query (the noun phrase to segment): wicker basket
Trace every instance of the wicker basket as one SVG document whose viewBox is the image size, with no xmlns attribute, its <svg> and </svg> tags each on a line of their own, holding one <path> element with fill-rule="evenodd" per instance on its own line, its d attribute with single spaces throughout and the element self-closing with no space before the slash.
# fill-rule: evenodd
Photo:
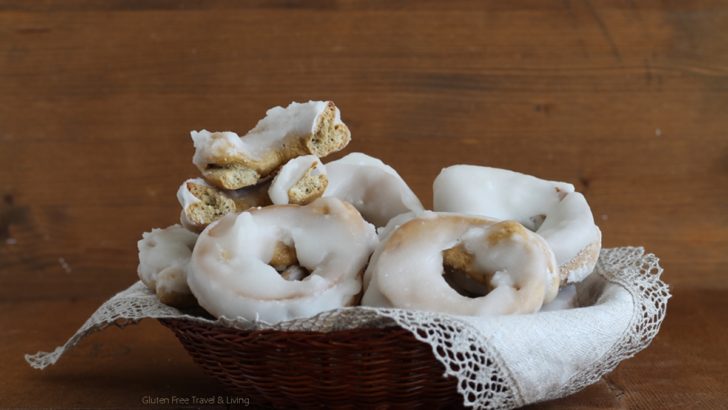
<svg viewBox="0 0 728 410">
<path fill-rule="evenodd" d="M 255 406 L 295 407 L 306 408 L 318 406 L 335 407 L 396 407 L 409 408 L 421 406 L 431 408 L 456 406 L 463 402 L 457 391 L 457 379 L 443 376 L 445 369 L 433 356 L 430 346 L 417 340 L 407 331 L 398 327 L 344 330 L 326 333 L 316 332 L 287 332 L 271 330 L 247 331 L 221 327 L 187 320 L 165 319 L 159 321 L 172 330 L 197 363 L 223 384 L 229 393 L 250 398 L 251 404 Z"/>
</svg>

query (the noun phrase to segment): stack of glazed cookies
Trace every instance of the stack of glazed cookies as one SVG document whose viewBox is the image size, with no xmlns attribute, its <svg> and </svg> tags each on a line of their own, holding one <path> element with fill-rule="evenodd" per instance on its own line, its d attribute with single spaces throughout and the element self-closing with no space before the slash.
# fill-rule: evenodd
<svg viewBox="0 0 728 410">
<path fill-rule="evenodd" d="M 379 160 L 359 152 L 324 164 L 321 159 L 344 148 L 352 137 L 333 101 L 310 101 L 270 109 L 252 130 L 242 136 L 232 132 L 193 131 L 194 161 L 202 176 L 182 182 L 177 194 L 181 207 L 180 224 L 145 233 L 139 243 L 139 277 L 164 303 L 178 307 L 200 306 L 214 316 L 264 321 L 270 323 L 311 316 L 330 309 L 360 305 L 425 310 L 460 315 L 486 316 L 562 309 L 574 306 L 576 294 L 574 285 L 592 272 L 600 252 L 601 236 L 585 198 L 568 183 L 549 181 L 507 170 L 460 164 L 443 169 L 433 183 L 434 209 L 428 211 L 396 171 Z"/>
</svg>

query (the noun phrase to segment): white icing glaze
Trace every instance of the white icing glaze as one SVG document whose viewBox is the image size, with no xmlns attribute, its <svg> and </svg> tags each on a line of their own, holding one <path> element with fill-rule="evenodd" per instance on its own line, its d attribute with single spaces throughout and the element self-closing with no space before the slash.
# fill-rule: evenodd
<svg viewBox="0 0 728 410">
<path fill-rule="evenodd" d="M 436 216 L 436 214 L 431 211 L 424 210 L 419 212 L 408 212 L 400 214 L 390 219 L 385 226 L 377 228 L 377 233 L 380 245 L 386 240 L 392 232 L 396 231 L 400 226 L 413 219 L 419 217 L 424 218 Z M 363 279 L 363 285 L 365 291 L 367 289 L 371 280 L 371 270 L 366 270 Z M 370 264 L 374 264 L 378 256 L 379 252 L 381 252 L 382 247 L 378 246 L 370 259 Z"/>
<path fill-rule="evenodd" d="M 342 158 L 326 164 L 329 182 L 324 197 L 335 197 L 352 203 L 361 213 L 364 218 L 379 227 L 386 225 L 390 219 L 400 214 L 411 211 L 422 212 L 424 209 L 420 201 L 395 170 L 380 160 L 361 153 L 352 153 Z"/>
<path fill-rule="evenodd" d="M 140 278 L 149 288 L 161 293 L 167 293 L 172 292 L 182 294 L 191 294 L 186 282 L 186 269 L 196 240 L 198 236 L 179 225 L 173 225 L 163 229 L 154 229 L 143 234 L 142 238 L 138 243 L 139 257 L 138 274 Z"/>
<path fill-rule="evenodd" d="M 546 218 L 537 231 L 542 236 L 546 239 L 556 255 L 558 264 L 565 264 L 575 257 L 581 249 L 587 245 L 601 240 L 601 232 L 594 223 L 593 215 L 585 198 L 581 193 L 574 192 L 566 195 L 563 199 L 548 210 Z"/>
<path fill-rule="evenodd" d="M 310 101 L 305 103 L 299 103 L 293 102 L 286 107 L 274 107 L 268 110 L 265 117 L 259 121 L 255 127 L 242 137 L 233 132 L 210 132 L 206 130 L 192 131 L 191 136 L 196 150 L 192 161 L 198 168 L 203 169 L 210 163 L 214 163 L 221 158 L 241 158 L 259 159 L 267 152 L 278 150 L 288 139 L 309 135 L 314 131 L 320 115 L 324 112 L 327 106 L 327 101 Z M 340 111 L 336 107 L 335 116 L 335 124 L 341 124 Z"/>
<path fill-rule="evenodd" d="M 327 175 L 326 169 L 317 156 L 313 155 L 305 155 L 292 159 L 281 168 L 271 184 L 268 193 L 273 204 L 289 204 L 288 191 L 305 175 L 307 171 L 313 167 L 313 175 Z"/>
<path fill-rule="evenodd" d="M 433 183 L 434 203 L 433 209 L 437 211 L 457 212 L 469 214 L 482 215 L 501 220 L 511 219 L 516 220 L 531 230 L 537 227 L 531 218 L 542 214 L 559 202 L 565 193 L 574 192 L 574 186 L 567 183 L 543 180 L 532 176 L 508 170 L 487 167 L 467 165 L 455 165 L 443 169 Z"/>
<path fill-rule="evenodd" d="M 571 261 L 585 248 L 593 243 L 601 243 L 601 233 L 595 223 L 590 209 L 582 194 L 575 192 L 572 184 L 544 180 L 531 176 L 507 170 L 486 167 L 466 165 L 455 165 L 442 170 L 433 184 L 435 210 L 486 216 L 498 219 L 514 219 L 545 238 L 553 250 L 559 265 L 565 265 Z M 569 272 L 569 281 L 576 281 L 581 279 L 593 269 L 593 263 L 588 266 L 582 265 L 579 269 Z"/>
<path fill-rule="evenodd" d="M 380 241 L 385 240 L 389 235 L 403 224 L 410 220 L 415 218 L 419 216 L 421 217 L 433 212 L 424 210 L 419 212 L 408 212 L 400 214 L 390 219 L 386 225 L 382 227 L 377 228 L 377 233 Z"/>
<path fill-rule="evenodd" d="M 591 261 L 586 261 L 580 264 L 569 270 L 567 278 L 566 283 L 577 283 L 583 280 L 593 272 L 596 264 Z M 600 243 L 599 243 L 601 248 L 601 241 Z"/>
<path fill-rule="evenodd" d="M 210 163 L 214 163 L 220 158 L 233 158 L 237 157 L 239 152 L 244 152 L 244 147 L 238 134 L 230 131 L 216 132 L 211 132 L 204 129 L 199 131 L 191 131 L 191 136 L 195 150 L 192 161 L 198 168 L 202 170 Z"/>
<path fill-rule="evenodd" d="M 417 309 L 464 315 L 488 315 L 536 312 L 546 300 L 551 300 L 557 293 L 559 280 L 558 269 L 553 254 L 541 237 L 522 228 L 517 233 L 493 242 L 489 240 L 489 235 L 501 229 L 504 225 L 491 219 L 430 212 L 402 224 L 382 241 L 371 259 L 365 276 L 370 279 L 362 301 L 363 305 Z M 495 272 L 490 281 L 494 289 L 484 296 L 473 298 L 462 296 L 449 286 L 443 277 L 443 251 L 461 243 L 469 253 L 474 256 L 477 268 L 484 272 Z"/>
<path fill-rule="evenodd" d="M 289 281 L 293 281 L 300 280 L 304 279 L 309 273 L 302 267 L 297 265 L 292 265 L 280 273 L 283 278 Z"/>
<path fill-rule="evenodd" d="M 363 220 L 352 206 L 335 198 L 320 198 L 306 206 L 287 205 L 259 208 L 238 214 L 230 214 L 210 225 L 201 233 L 194 250 L 189 269 L 188 284 L 202 307 L 215 316 L 240 317 L 272 323 L 300 317 L 307 317 L 326 310 L 344 306 L 361 290 L 360 274 L 377 242 L 374 227 Z M 312 273 L 299 281 L 287 281 L 269 264 L 277 241 L 294 247 L 300 265 Z"/>
</svg>

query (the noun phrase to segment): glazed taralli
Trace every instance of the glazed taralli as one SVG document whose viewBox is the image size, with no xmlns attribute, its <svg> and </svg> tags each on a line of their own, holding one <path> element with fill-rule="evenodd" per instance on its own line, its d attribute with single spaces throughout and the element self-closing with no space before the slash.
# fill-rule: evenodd
<svg viewBox="0 0 728 410">
<path fill-rule="evenodd" d="M 263 178 L 267 177 L 289 160 L 300 155 L 312 154 L 322 157 L 342 149 L 350 142 L 351 133 L 342 121 L 339 109 L 330 101 L 310 101 L 305 103 L 292 103 L 285 107 L 275 107 L 268 110 L 265 117 L 259 121 L 257 125 L 244 136 L 231 132 L 192 131 L 191 135 L 195 148 L 193 161 L 208 182 L 220 188 L 232 190 L 256 184 Z"/>
<path fill-rule="evenodd" d="M 361 290 L 361 274 L 377 242 L 374 227 L 362 219 L 359 213 L 349 204 L 334 198 L 321 198 L 306 206 L 290 205 L 276 205 L 228 215 L 209 226 L 200 234 L 189 265 L 188 284 L 202 307 L 217 317 L 240 317 L 272 323 L 296 318 L 312 316 L 317 313 L 355 303 Z M 281 270 L 293 265 L 292 275 L 301 276 L 298 267 L 302 267 L 311 274 L 299 280 L 287 280 L 272 265 L 281 265 Z"/>
<path fill-rule="evenodd" d="M 452 214 L 427 212 L 405 222 L 384 237 L 371 259 L 366 274 L 368 285 L 362 301 L 363 306 L 393 307 L 443 312 L 452 314 L 483 316 L 535 312 L 556 296 L 559 285 L 558 268 L 553 254 L 544 240 L 515 221 L 497 221 L 492 219 Z M 445 279 L 445 266 L 452 265 L 489 289 L 478 297 L 468 297 L 457 292 Z"/>
<path fill-rule="evenodd" d="M 435 211 L 452 212 L 483 216 L 499 219 L 514 219 L 545 238 L 555 255 L 560 267 L 562 282 L 579 282 L 592 271 L 598 258 L 601 247 L 601 232 L 594 222 L 593 216 L 584 196 L 574 190 L 572 184 L 545 180 L 508 170 L 473 165 L 455 165 L 442 170 L 435 180 L 433 186 Z"/>
<path fill-rule="evenodd" d="M 335 197 L 349 202 L 357 208 L 365 219 L 379 227 L 386 225 L 390 219 L 400 214 L 408 212 L 420 212 L 424 210 L 420 201 L 397 172 L 391 167 L 385 164 L 380 160 L 362 153 L 352 153 L 340 159 L 326 164 L 329 182 L 328 187 L 324 194 L 325 197 Z"/>
<path fill-rule="evenodd" d="M 601 246 L 601 235 L 584 196 L 568 183 L 545 180 L 508 170 L 460 164 L 443 169 L 433 182 L 434 211 L 428 211 L 396 170 L 378 159 L 356 151 L 325 165 L 320 158 L 346 147 L 352 135 L 332 101 L 307 101 L 269 109 L 256 126 L 242 136 L 232 132 L 191 131 L 195 150 L 193 160 L 203 177 L 185 180 L 177 191 L 182 226 L 177 225 L 145 233 L 139 243 L 139 277 L 165 303 L 183 308 L 196 302 L 214 316 L 276 322 L 315 315 L 326 310 L 355 305 L 420 309 L 462 315 L 500 315 L 562 309 L 574 306 L 577 292 L 566 283 L 582 281 L 594 268 Z M 560 286 L 564 288 L 553 303 Z"/>
</svg>

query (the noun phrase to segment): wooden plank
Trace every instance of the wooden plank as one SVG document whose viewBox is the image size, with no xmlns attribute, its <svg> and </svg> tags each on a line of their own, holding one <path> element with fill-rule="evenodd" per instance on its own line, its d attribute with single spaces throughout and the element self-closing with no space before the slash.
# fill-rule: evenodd
<svg viewBox="0 0 728 410">
<path fill-rule="evenodd" d="M 252 127 L 268 107 L 296 100 L 331 98 L 339 105 L 355 137 L 347 151 L 364 151 L 394 166 L 428 206 L 431 202 L 431 182 L 442 167 L 457 163 L 488 164 L 573 183 L 586 195 L 603 232 L 605 246 L 642 245 L 662 258 L 665 279 L 675 290 L 665 330 L 653 347 L 600 383 L 556 406 L 690 407 L 691 400 L 717 406 L 725 398 L 726 353 L 712 341 L 726 339 L 714 324 L 726 317 L 716 301 L 728 288 L 723 268 L 728 264 L 728 127 L 728 3 L 707 1 L 569 1 L 479 2 L 227 1 L 94 1 L 34 2 L 0 0 L 0 284 L 0 299 L 13 313 L 3 318 L 15 332 L 30 332 L 2 356 L 12 365 L 0 394 L 16 404 L 88 406 L 101 394 L 109 405 L 132 406 L 121 392 L 109 393 L 102 382 L 64 402 L 30 402 L 29 390 L 41 382 L 17 360 L 17 354 L 34 341 L 46 347 L 68 334 L 96 304 L 136 280 L 136 243 L 142 231 L 176 222 L 179 210 L 173 194 L 181 180 L 195 175 L 188 131 L 203 128 L 243 132 Z M 70 317 L 46 332 L 31 333 L 29 314 L 61 309 Z M 142 350 L 145 361 L 159 350 L 128 329 L 123 344 Z M 60 393 L 65 377 L 82 381 L 88 367 L 52 381 Z M 143 370 L 147 363 L 133 358 L 119 377 Z M 152 326 L 153 343 L 168 344 L 170 336 Z M 114 349 L 116 337 L 99 336 L 100 349 Z M 113 356 L 98 379 L 113 380 Z M 191 365 L 179 374 L 198 377 Z"/>
</svg>

